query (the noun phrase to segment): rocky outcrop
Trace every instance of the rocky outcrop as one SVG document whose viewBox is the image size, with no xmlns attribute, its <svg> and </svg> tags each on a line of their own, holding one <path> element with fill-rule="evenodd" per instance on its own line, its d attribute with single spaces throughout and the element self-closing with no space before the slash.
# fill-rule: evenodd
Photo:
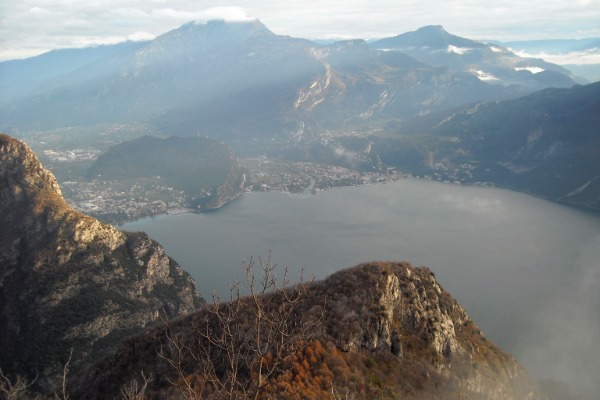
<svg viewBox="0 0 600 400">
<path fill-rule="evenodd" d="M 234 153 L 230 151 L 229 153 L 231 158 L 234 162 L 231 166 L 228 173 L 221 186 L 215 189 L 207 196 L 197 198 L 192 201 L 192 205 L 198 209 L 202 210 L 218 208 L 235 199 L 242 193 L 246 182 L 246 177 L 237 163 Z"/>
<path fill-rule="evenodd" d="M 459 304 L 440 286 L 432 272 L 426 268 L 414 268 L 409 263 L 375 262 L 340 271 L 323 281 L 312 284 L 296 313 L 298 321 L 290 321 L 290 327 L 317 317 L 321 322 L 313 333 L 301 340 L 313 340 L 304 352 L 300 351 L 275 381 L 291 386 L 297 393 L 289 397 L 294 399 L 315 398 L 344 398 L 333 394 L 346 393 L 348 398 L 457 399 L 525 400 L 543 399 L 538 386 L 515 360 L 488 340 Z M 140 378 L 139 371 L 144 371 L 146 377 L 153 377 L 147 391 L 162 398 L 178 398 L 177 390 L 172 384 L 179 374 L 189 381 L 198 373 L 198 363 L 191 353 L 183 352 L 183 358 L 175 359 L 181 369 L 177 372 L 166 360 L 174 343 L 183 344 L 184 338 L 194 338 L 191 343 L 199 344 L 197 330 L 206 331 L 202 322 L 207 314 L 204 310 L 122 343 L 115 355 L 102 361 L 87 372 L 74 391 L 77 395 L 91 399 L 119 393 L 123 386 Z M 283 304 L 286 300 L 279 294 L 265 298 L 265 304 Z M 252 299 L 240 305 L 250 308 L 241 315 L 253 315 Z"/>
<path fill-rule="evenodd" d="M 73 210 L 64 200 L 54 176 L 42 167 L 36 157 L 24 143 L 5 135 L 0 135 L 0 255 L 0 367 L 5 373 L 38 376 L 37 383 L 45 389 L 51 389 L 55 378 L 72 352 L 71 367 L 81 368 L 114 349 L 121 340 L 167 318 L 196 310 L 203 302 L 191 277 L 173 260 L 166 255 L 162 247 L 143 233 L 126 233 Z"/>
<path fill-rule="evenodd" d="M 341 350 L 348 352 L 367 351 L 382 355 L 393 355 L 399 363 L 399 375 L 414 375 L 414 369 L 421 369 L 431 384 L 424 384 L 422 392 L 414 394 L 416 398 L 455 398 L 461 394 L 464 398 L 489 399 L 526 399 L 543 398 L 537 385 L 514 359 L 487 339 L 456 300 L 440 286 L 432 272 L 426 268 L 415 268 L 407 263 L 377 262 L 362 265 L 336 273 L 318 286 L 317 290 L 327 301 L 326 332 Z M 410 399 L 410 393 L 403 393 Z"/>
</svg>

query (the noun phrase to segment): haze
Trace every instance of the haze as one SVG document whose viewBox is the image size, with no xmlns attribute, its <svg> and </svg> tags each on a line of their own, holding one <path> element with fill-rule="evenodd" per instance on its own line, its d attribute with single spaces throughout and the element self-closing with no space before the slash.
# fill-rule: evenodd
<svg viewBox="0 0 600 400">
<path fill-rule="evenodd" d="M 590 0 L 568 1 L 527 1 L 506 0 L 490 3 L 470 0 L 454 1 L 393 1 L 389 0 L 315 1 L 303 1 L 295 0 L 283 2 L 238 0 L 219 2 L 219 7 L 213 7 L 215 2 L 178 0 L 167 2 L 163 0 L 113 0 L 98 2 L 83 2 L 71 0 L 11 0 L 0 3 L 0 61 L 28 57 L 55 49 L 114 43 L 130 40 L 146 40 L 171 30 L 190 20 L 216 19 L 235 20 L 259 19 L 277 34 L 314 39 L 371 38 L 387 37 L 414 30 L 425 25 L 440 24 L 455 34 L 473 39 L 507 41 L 558 38 L 600 37 L 600 3 Z"/>
</svg>

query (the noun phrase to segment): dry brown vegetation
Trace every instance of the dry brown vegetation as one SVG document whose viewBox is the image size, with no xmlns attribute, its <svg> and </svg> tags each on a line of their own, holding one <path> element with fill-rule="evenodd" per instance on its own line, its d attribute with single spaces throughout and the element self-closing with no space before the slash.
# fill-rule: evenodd
<svg viewBox="0 0 600 400">
<path fill-rule="evenodd" d="M 147 398 L 232 399 L 398 399 L 446 399 L 523 398 L 530 393 L 535 399 L 536 387 L 514 360 L 483 337 L 479 329 L 450 295 L 440 288 L 431 272 L 425 268 L 414 268 L 406 263 L 369 263 L 336 273 L 324 281 L 284 288 L 277 286 L 263 292 L 264 284 L 248 296 L 238 296 L 236 291 L 230 302 L 224 303 L 218 299 L 214 305 L 187 317 L 170 321 L 163 327 L 125 342 L 114 357 L 104 360 L 89 372 L 89 377 L 78 383 L 77 395 L 87 398 L 102 398 L 97 391 L 101 387 L 104 393 L 116 393 L 133 378 L 141 381 L 141 370 L 147 379 Z M 273 329 L 274 335 L 261 336 Z M 446 334 L 448 342 L 440 344 Z"/>
</svg>

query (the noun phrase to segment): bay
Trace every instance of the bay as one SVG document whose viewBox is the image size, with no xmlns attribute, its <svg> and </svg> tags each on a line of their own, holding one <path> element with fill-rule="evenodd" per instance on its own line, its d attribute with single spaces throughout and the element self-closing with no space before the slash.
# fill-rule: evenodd
<svg viewBox="0 0 600 400">
<path fill-rule="evenodd" d="M 305 278 L 312 276 L 321 279 L 340 269 L 368 261 L 381 260 L 409 261 L 416 266 L 427 266 L 434 272 L 441 285 L 460 302 L 488 337 L 515 356 L 538 377 L 548 377 L 567 382 L 581 394 L 594 393 L 600 384 L 589 373 L 600 370 L 600 352 L 596 343 L 600 335 L 600 216 L 507 190 L 479 187 L 464 187 L 422 180 L 408 179 L 390 183 L 328 190 L 315 195 L 272 192 L 249 193 L 216 211 L 199 214 L 166 215 L 125 224 L 122 228 L 129 231 L 143 230 L 164 246 L 168 254 L 179 262 L 193 276 L 202 295 L 209 299 L 213 288 L 223 299 L 228 296 L 230 283 L 243 280 L 242 262 L 267 258 L 270 251 L 281 272 L 286 265 L 293 279 L 297 279 L 302 268 Z"/>
</svg>

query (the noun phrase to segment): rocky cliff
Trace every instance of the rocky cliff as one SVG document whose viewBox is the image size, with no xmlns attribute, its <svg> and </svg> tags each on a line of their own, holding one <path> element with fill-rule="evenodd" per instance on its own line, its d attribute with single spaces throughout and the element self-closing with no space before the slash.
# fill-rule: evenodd
<svg viewBox="0 0 600 400">
<path fill-rule="evenodd" d="M 233 152 L 229 152 L 231 160 L 235 162 L 230 166 L 226 176 L 223 181 L 221 186 L 214 188 L 208 195 L 194 199 L 191 203 L 193 207 L 199 210 L 213 209 L 218 208 L 235 199 L 242 193 L 246 182 L 246 177 L 242 170 L 237 163 L 237 161 Z"/>
<path fill-rule="evenodd" d="M 298 327 L 310 320 L 320 322 L 312 332 L 302 337 L 303 343 L 263 391 L 277 398 L 305 399 L 309 398 L 450 399 L 542 399 L 539 389 L 526 372 L 514 359 L 485 338 L 480 330 L 463 309 L 437 282 L 432 272 L 425 268 L 414 268 L 408 263 L 376 262 L 362 265 L 336 273 L 327 279 L 311 285 L 286 326 Z M 85 374 L 74 394 L 90 399 L 115 395 L 126 386 L 146 376 L 148 383 L 146 395 L 157 395 L 161 398 L 178 398 L 182 394 L 174 387 L 176 382 L 203 382 L 199 368 L 203 363 L 197 346 L 202 346 L 202 332 L 212 332 L 213 338 L 221 338 L 221 332 L 211 323 L 204 325 L 210 312 L 206 309 L 124 342 L 113 356 L 102 361 Z M 240 315 L 256 316 L 255 303 L 269 304 L 273 313 L 277 314 L 293 296 L 289 290 L 262 300 L 236 303 L 235 307 L 244 307 Z M 245 338 L 255 326 L 251 321 L 249 325 L 227 325 L 236 328 L 233 337 Z M 194 387 L 205 391 L 202 398 L 210 398 L 210 384 Z M 226 366 L 218 363 L 221 379 L 229 377 Z M 231 308 L 221 305 L 225 316 L 231 316 Z M 267 354 L 265 364 L 274 363 L 272 355 Z"/>
<path fill-rule="evenodd" d="M 49 391 L 72 350 L 71 367 L 81 368 L 109 352 L 123 339 L 167 318 L 196 310 L 203 302 L 191 277 L 173 260 L 166 255 L 162 247 L 143 233 L 126 233 L 73 210 L 64 200 L 54 176 L 42 167 L 37 158 L 24 143 L 5 135 L 0 135 L 0 261 L 0 368 L 6 373 L 37 377 L 37 384 Z"/>
<path fill-rule="evenodd" d="M 401 398 L 436 399 L 526 399 L 543 398 L 536 384 L 513 358 L 487 339 L 479 328 L 452 296 L 442 288 L 428 268 L 414 268 L 408 263 L 377 262 L 362 265 L 335 274 L 319 285 L 315 291 L 326 299 L 328 312 L 324 321 L 327 334 L 343 352 L 365 351 L 382 356 L 392 356 L 395 371 L 384 378 Z"/>
</svg>

